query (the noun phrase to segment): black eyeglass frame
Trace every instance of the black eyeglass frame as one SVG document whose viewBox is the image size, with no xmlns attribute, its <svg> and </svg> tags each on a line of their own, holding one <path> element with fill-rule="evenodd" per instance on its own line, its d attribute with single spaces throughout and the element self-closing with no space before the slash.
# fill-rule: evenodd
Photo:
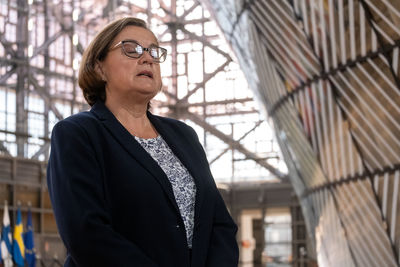
<svg viewBox="0 0 400 267">
<path fill-rule="evenodd" d="M 146 48 L 144 47 L 136 41 L 134 40 L 122 40 L 113 46 L 110 50 L 110 51 L 113 50 L 119 46 L 121 46 L 124 53 L 127 57 L 134 58 L 140 58 L 144 53 L 144 51 L 147 51 L 152 58 L 155 63 L 162 63 L 165 61 L 167 54 L 167 49 L 163 48 L 153 44 Z M 143 49 L 143 53 L 141 54 L 138 53 L 138 56 L 133 56 L 126 52 L 124 44 L 127 43 L 133 43 L 139 46 Z M 154 57 L 153 56 L 150 51 L 152 48 L 156 48 L 161 50 L 161 55 L 158 59 Z"/>
</svg>

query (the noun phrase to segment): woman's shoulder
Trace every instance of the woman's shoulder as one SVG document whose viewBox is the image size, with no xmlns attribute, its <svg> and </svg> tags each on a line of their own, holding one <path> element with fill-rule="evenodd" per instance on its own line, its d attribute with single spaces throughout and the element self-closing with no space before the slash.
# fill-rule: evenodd
<svg viewBox="0 0 400 267">
<path fill-rule="evenodd" d="M 89 111 L 81 111 L 81 112 L 74 114 L 62 120 L 72 122 L 78 124 L 84 124 L 89 122 L 93 122 L 91 123 L 98 121 L 98 119 Z"/>
<path fill-rule="evenodd" d="M 95 126 L 98 122 L 97 118 L 92 114 L 88 111 L 84 111 L 77 113 L 67 117 L 59 121 L 54 125 L 53 130 L 54 131 L 58 131 L 62 130 L 67 131 L 72 131 L 74 132 L 79 131 L 83 131 L 90 132 Z"/>
</svg>

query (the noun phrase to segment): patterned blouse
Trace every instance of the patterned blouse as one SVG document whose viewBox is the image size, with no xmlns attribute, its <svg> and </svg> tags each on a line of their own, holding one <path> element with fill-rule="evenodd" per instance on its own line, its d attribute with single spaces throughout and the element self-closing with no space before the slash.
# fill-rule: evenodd
<svg viewBox="0 0 400 267">
<path fill-rule="evenodd" d="M 185 226 L 188 245 L 189 248 L 192 248 L 192 244 L 194 220 L 194 212 L 196 189 L 193 177 L 190 174 L 186 168 L 171 150 L 163 138 L 160 135 L 155 138 L 145 139 L 134 136 L 139 143 L 152 157 L 156 161 L 168 178 L 172 186 L 173 192 Z"/>
</svg>

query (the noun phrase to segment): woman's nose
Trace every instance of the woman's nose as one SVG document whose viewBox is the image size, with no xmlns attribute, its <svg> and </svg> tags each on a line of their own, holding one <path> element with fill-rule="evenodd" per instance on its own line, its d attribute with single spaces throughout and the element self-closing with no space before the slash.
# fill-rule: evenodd
<svg viewBox="0 0 400 267">
<path fill-rule="evenodd" d="M 139 63 L 144 64 L 152 64 L 154 62 L 152 56 L 150 55 L 150 51 L 146 50 L 144 50 L 143 53 L 139 59 Z"/>
</svg>

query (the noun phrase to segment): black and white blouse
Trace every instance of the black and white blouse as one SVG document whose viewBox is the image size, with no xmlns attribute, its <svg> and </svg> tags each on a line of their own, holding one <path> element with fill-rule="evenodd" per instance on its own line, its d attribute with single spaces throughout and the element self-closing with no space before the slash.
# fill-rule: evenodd
<svg viewBox="0 0 400 267">
<path fill-rule="evenodd" d="M 171 183 L 176 202 L 178 206 L 185 226 L 188 245 L 190 249 L 192 246 L 194 219 L 194 214 L 196 187 L 193 178 L 185 167 L 169 147 L 160 134 L 159 137 L 147 139 L 141 138 L 134 136 L 139 143 L 152 157 L 158 164 L 165 173 Z"/>
</svg>

